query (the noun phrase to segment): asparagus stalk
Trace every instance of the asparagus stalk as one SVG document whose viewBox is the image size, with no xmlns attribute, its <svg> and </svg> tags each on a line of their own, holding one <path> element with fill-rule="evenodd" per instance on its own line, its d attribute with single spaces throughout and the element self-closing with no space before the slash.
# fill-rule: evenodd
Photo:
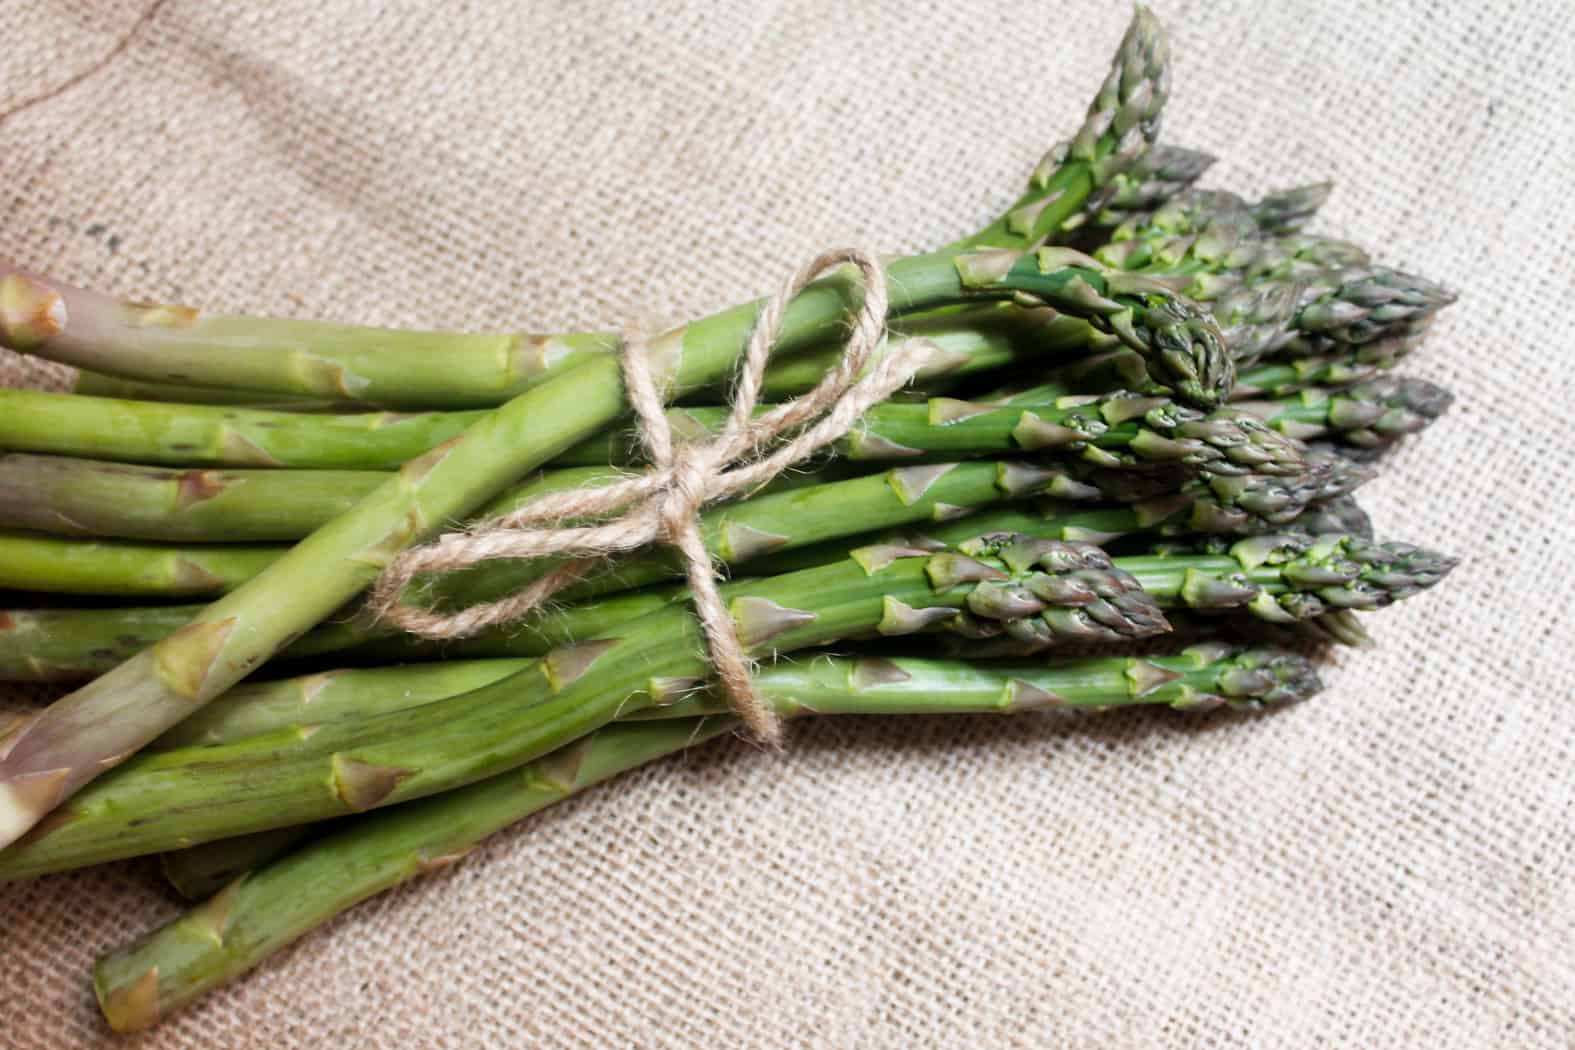
<svg viewBox="0 0 1575 1050">
<path fill-rule="evenodd" d="M 331 410 L 344 412 L 356 409 L 373 410 L 377 407 L 359 402 L 294 395 L 277 394 L 240 388 L 196 386 L 141 380 L 83 370 L 79 370 L 71 391 L 77 395 L 125 400 L 164 402 L 203 405 L 265 407 L 298 412 Z"/>
<path fill-rule="evenodd" d="M 1022 708 L 1023 688 L 1010 686 L 1017 679 L 1056 697 L 1052 705 L 1074 709 L 1161 702 L 1180 707 L 1216 706 L 1217 676 L 1241 667 L 1237 654 L 1226 656 L 1215 645 L 1177 657 L 1148 656 L 1019 665 L 896 659 L 894 672 L 885 660 L 822 654 L 801 658 L 783 658 L 758 670 L 755 685 L 784 717 L 807 710 L 819 714 L 1005 713 Z M 533 665 L 531 657 L 448 661 L 373 668 L 349 668 L 241 686 L 151 744 L 149 752 L 230 745 L 254 737 L 333 722 L 353 722 L 438 701 L 503 680 Z M 625 715 L 630 720 L 728 714 L 724 698 L 707 690 Z M 1182 675 L 1176 680 L 1152 671 L 1155 666 Z"/>
<path fill-rule="evenodd" d="M 178 752 L 139 756 L 101 777 L 28 837 L 0 853 L 0 878 L 12 878 L 350 813 L 452 789 L 532 760 L 642 705 L 659 701 L 648 686 L 652 679 L 694 679 L 708 671 L 698 625 L 685 607 L 672 607 L 624 624 L 613 634 L 552 650 L 532 670 L 439 704 L 385 715 L 348 728 L 331 722 L 308 733 L 280 734 L 224 749 L 203 748 L 200 763 Z M 1019 547 L 979 558 L 949 552 L 916 556 L 903 548 L 863 550 L 833 566 L 727 586 L 724 591 L 744 645 L 754 652 L 786 652 L 870 631 L 893 636 L 947 623 L 976 635 L 995 624 L 1025 641 L 1104 640 L 1144 637 L 1166 629 L 1153 599 L 1093 546 L 1050 543 L 1020 557 Z M 1180 562 L 1150 574 L 1181 591 Z"/>
<path fill-rule="evenodd" d="M 179 547 L 121 540 L 93 541 L 19 532 L 0 532 L 0 587 L 56 593 L 113 596 L 191 597 L 227 593 L 274 562 L 285 548 L 231 546 Z"/>
<path fill-rule="evenodd" d="M 0 456 L 0 525 L 66 534 L 191 540 L 202 542 L 300 538 L 352 506 L 387 478 L 375 472 L 277 470 L 165 470 L 62 457 L 15 454 Z M 1118 395 L 1104 398 L 1066 397 L 1035 404 L 1015 398 L 1008 407 L 938 397 L 922 404 L 885 404 L 868 411 L 858 430 L 838 445 L 843 458 L 857 460 L 902 459 L 932 453 L 951 455 L 1009 452 L 1075 457 L 1109 468 L 1178 461 L 1212 474 L 1252 472 L 1291 475 L 1303 469 L 1297 449 L 1242 413 L 1217 413 L 1210 418 L 1160 399 Z M 573 471 L 547 475 L 495 501 L 494 510 L 516 507 L 538 492 L 603 481 L 605 473 Z M 721 427 L 726 409 L 671 409 L 668 420 L 682 433 L 700 436 Z M 626 444 L 622 434 L 610 432 L 608 455 Z"/>
<path fill-rule="evenodd" d="M 666 719 L 609 726 L 527 767 L 451 792 L 354 820 L 304 848 L 235 880 L 210 900 L 141 941 L 103 958 L 95 968 L 95 989 L 106 1018 L 118 1032 L 145 1028 L 211 989 L 247 971 L 271 953 L 374 893 L 456 860 L 481 839 L 605 778 L 732 730 L 730 718 Z M 1302 657 L 1281 652 L 1200 647 L 1173 658 L 1091 661 L 1058 670 L 1030 666 L 985 668 L 933 661 L 815 661 L 786 668 L 781 688 L 786 713 L 839 710 L 880 712 L 911 709 L 914 697 L 931 697 L 925 711 L 1010 711 L 1054 705 L 1103 707 L 1138 702 L 1192 709 L 1227 703 L 1244 706 L 1300 700 L 1318 690 L 1317 678 Z M 894 678 L 909 676 L 895 689 Z"/>
<path fill-rule="evenodd" d="M 153 382 L 256 390 L 267 394 L 363 402 L 393 408 L 417 403 L 472 408 L 505 400 L 616 346 L 610 333 L 525 334 L 416 332 L 284 319 L 206 315 L 186 306 L 127 302 L 33 275 L 0 259 L 0 345 L 89 370 Z"/>
<path fill-rule="evenodd" d="M 618 363 L 603 354 L 547 384 L 533 388 L 474 424 L 459 438 L 414 461 L 349 512 L 305 539 L 266 571 L 205 610 L 192 624 L 12 730 L 0 746 L 0 845 L 13 841 L 77 789 L 244 676 L 367 585 L 395 552 L 475 510 L 511 480 L 615 420 L 625 409 Z M 1211 325 L 1175 296 L 1131 281 L 1063 248 L 1024 253 L 990 252 L 900 260 L 887 268 L 890 310 L 897 315 L 975 297 L 1023 296 L 1084 317 L 1135 345 L 1151 348 L 1154 372 L 1189 400 L 1212 404 L 1225 394 L 1232 379 L 1231 364 Z M 667 366 L 662 385 L 680 392 L 716 381 L 733 366 L 747 340 L 756 309 L 752 304 L 664 335 L 653 345 Z M 806 287 L 784 312 L 778 345 L 829 335 L 843 312 L 847 285 L 833 281 Z"/>
<path fill-rule="evenodd" d="M 1113 657 L 1044 664 L 825 655 L 776 661 L 757 672 L 756 687 L 783 718 L 801 715 L 1002 714 L 1042 708 L 1066 711 L 1098 711 L 1136 704 L 1165 705 L 1182 710 L 1205 710 L 1219 707 L 1252 708 L 1307 698 L 1320 688 L 1310 661 L 1292 653 L 1210 643 L 1197 645 L 1176 656 Z M 225 744 L 259 733 L 407 708 L 441 697 L 453 683 L 481 685 L 522 669 L 527 661 L 482 661 L 429 666 L 344 671 L 247 689 L 249 704 L 225 702 L 226 716 L 209 718 L 203 733 L 162 738 L 160 746 L 184 743 Z M 165 875 L 187 899 L 202 900 L 236 877 L 281 854 L 321 829 L 303 826 L 220 840 L 162 855 Z M 713 693 L 701 692 L 630 714 L 625 721 L 668 720 L 726 713 L 726 705 Z"/>
<path fill-rule="evenodd" d="M 375 629 L 350 616 L 320 626 L 285 646 L 276 656 L 283 663 L 316 662 L 329 653 L 337 660 L 364 664 L 460 657 L 538 655 L 579 638 L 593 637 L 617 625 L 669 606 L 681 593 L 675 588 L 649 588 L 555 609 L 521 625 L 508 625 L 459 642 L 439 644 Z M 170 605 L 126 608 L 45 608 L 0 610 L 0 681 L 79 682 L 112 669 L 131 656 L 173 635 L 203 609 L 200 605 Z"/>
<path fill-rule="evenodd" d="M 488 413 L 478 412 L 306 414 L 262 409 L 127 401 L 39 391 L 0 389 L 0 449 L 176 466 L 289 467 L 334 470 L 395 470 L 405 463 L 461 436 Z"/>
<path fill-rule="evenodd" d="M 287 827 L 235 837 L 161 854 L 159 858 L 160 873 L 173 890 L 187 902 L 203 901 L 221 890 L 232 881 L 281 857 L 334 825 L 326 824 Z"/>
<path fill-rule="evenodd" d="M 415 707 L 472 691 L 523 671 L 535 661 L 529 657 L 448 660 L 367 668 L 343 668 L 263 682 L 243 683 L 151 743 L 146 752 L 231 744 L 249 738 L 298 727 L 362 718 Z"/>
<path fill-rule="evenodd" d="M 178 542 L 224 542 L 249 543 L 299 539 L 348 510 L 388 479 L 385 471 L 170 468 L 134 465 L 71 457 L 10 453 L 0 455 L 0 526 L 71 536 L 98 536 Z"/>
<path fill-rule="evenodd" d="M 1161 537 L 1238 537 L 1282 533 L 1309 535 L 1340 533 L 1371 540 L 1371 523 L 1347 493 L 1373 476 L 1369 468 L 1338 456 L 1321 457 L 1316 472 L 1299 479 L 1259 479 L 1263 484 L 1242 490 L 1224 486 L 1216 493 L 1206 482 L 1193 481 L 1172 493 L 1131 504 L 1081 506 L 1050 498 L 1008 504 L 959 519 L 894 530 L 875 530 L 852 538 L 765 556 L 750 565 L 753 573 L 771 575 L 829 564 L 844 556 L 849 544 L 864 546 L 887 544 L 925 549 L 941 549 L 987 533 L 1014 532 L 1042 539 L 1105 544 L 1137 534 Z M 492 646 L 474 655 L 502 655 Z"/>
<path fill-rule="evenodd" d="M 999 362 L 1019 360 L 1029 352 L 1062 353 L 1081 350 L 1091 340 L 1087 326 L 1069 317 L 1061 327 L 1021 324 L 1022 312 L 995 305 L 949 310 L 894 322 L 893 333 L 930 338 L 944 351 L 919 371 L 918 378 L 927 379 L 956 372 L 963 374 L 995 366 Z M 359 401 L 285 395 L 233 387 L 203 387 L 155 382 L 81 371 L 72 391 L 78 395 L 124 400 L 251 408 L 296 412 L 374 412 L 379 406 Z M 770 363 L 763 378 L 762 393 L 769 398 L 783 398 L 808 392 L 842 353 L 836 345 L 787 355 Z M 405 405 L 406 409 L 439 410 L 443 405 Z M 1031 337 L 1030 346 L 1016 346 L 1025 334 Z"/>
<path fill-rule="evenodd" d="M 918 371 L 916 378 L 926 380 L 954 374 L 960 376 L 1037 356 L 1080 352 L 1096 338 L 1087 325 L 1074 318 L 1063 318 L 1057 324 L 1025 323 L 1025 311 L 1008 308 L 999 303 L 979 307 L 957 308 L 893 322 L 893 334 L 924 337 L 936 344 L 939 352 Z M 286 396 L 231 387 L 193 387 L 124 378 L 83 371 L 74 387 L 75 394 L 123 400 L 215 405 L 297 412 L 372 412 L 377 406 L 355 401 Z M 770 363 L 763 378 L 762 395 L 768 398 L 784 398 L 806 393 L 842 355 L 838 345 L 788 354 Z M 424 404 L 406 407 L 427 410 L 443 407 Z M 721 396 L 722 390 L 707 391 L 708 396 Z"/>
<path fill-rule="evenodd" d="M 1255 534 L 1285 529 L 1371 533 L 1357 528 L 1306 526 L 1307 508 L 1344 495 L 1372 476 L 1369 469 L 1340 457 L 1322 457 L 1303 475 L 1291 478 L 1243 475 L 1190 480 L 1176 488 L 1164 479 L 1137 485 L 1115 473 L 1095 471 L 1080 479 L 1058 470 L 1009 461 L 994 465 L 996 487 L 1014 500 L 1039 490 L 1059 498 L 925 526 L 931 545 L 959 542 L 986 531 L 1017 531 L 1040 538 L 1105 542 L 1136 531 L 1162 534 Z M 154 644 L 186 623 L 200 609 L 185 606 L 135 609 L 0 610 L 0 680 L 67 681 L 103 672 L 143 647 Z M 310 631 L 280 653 L 281 660 L 301 660 L 338 652 L 363 663 L 462 655 L 480 657 L 538 655 L 569 639 L 588 637 L 669 602 L 673 591 L 641 591 L 563 609 L 546 617 L 440 646 L 374 629 L 352 618 Z M 739 551 L 737 536 L 787 534 L 791 542 L 750 561 L 751 572 L 769 575 L 837 562 L 847 554 L 848 540 L 812 544 L 803 518 L 796 531 L 764 510 L 761 497 L 704 517 L 704 534 L 719 538 L 715 551 Z M 983 484 L 979 464 L 966 464 L 933 478 L 918 500 L 906 505 L 911 521 L 951 516 L 966 485 Z M 602 593 L 611 585 L 626 586 L 663 563 L 660 555 L 641 554 L 625 562 L 617 575 L 584 583 L 570 595 Z M 877 528 L 874 507 L 832 499 L 837 514 L 816 519 L 836 533 Z M 1067 500 L 1090 500 L 1103 495 L 1103 490 L 1131 501 L 1128 507 L 1077 506 Z M 828 504 L 818 486 L 802 495 L 823 507 Z M 859 543 L 896 542 L 877 534 L 866 535 Z M 517 585 L 532 577 L 512 576 Z M 897 491 L 880 493 L 888 501 Z"/>
<path fill-rule="evenodd" d="M 104 958 L 95 969 L 94 984 L 106 1021 L 120 1033 L 144 1029 L 214 987 L 242 973 L 315 926 L 375 893 L 454 862 L 484 837 L 604 779 L 736 729 L 733 719 L 613 725 L 517 770 L 418 803 L 396 807 L 346 825 L 314 845 L 245 878 L 194 913 L 131 948 Z"/>
<path fill-rule="evenodd" d="M 1077 226 L 1122 188 L 1110 188 L 1114 179 L 1141 163 L 1158 134 L 1161 113 L 1169 94 L 1169 43 L 1162 27 L 1146 8 L 1138 6 L 1103 84 L 1091 104 L 1081 128 L 1071 140 L 1051 148 L 1037 166 L 1023 195 L 1003 215 L 982 230 L 949 246 L 953 251 L 986 247 L 1020 249 L 1031 248 L 1058 231 Z"/>
<path fill-rule="evenodd" d="M 139 756 L 83 791 L 57 817 L 0 855 L 0 878 L 16 878 L 360 811 L 454 788 L 512 767 L 698 682 L 706 669 L 689 612 L 677 606 L 620 626 L 613 635 L 553 651 L 525 672 L 462 696 L 345 725 L 333 722 L 229 745 Z M 746 645 L 785 651 L 872 631 L 888 637 L 935 629 L 1030 646 L 1142 637 L 1165 628 L 1158 604 L 1205 610 L 1242 610 L 1272 622 L 1294 622 L 1334 609 L 1378 607 L 1435 583 L 1454 563 L 1402 544 L 1377 545 L 1348 537 L 1263 537 L 1241 541 L 1224 554 L 1156 555 L 1110 561 L 1098 548 L 994 533 L 938 554 L 910 556 L 911 548 L 867 547 L 835 565 L 732 586 L 726 590 Z"/>
<path fill-rule="evenodd" d="M 922 403 L 886 403 L 868 411 L 857 429 L 835 445 L 836 454 L 853 461 L 904 459 L 930 454 L 1034 453 L 1073 456 L 1108 468 L 1160 461 L 1184 462 L 1206 472 L 1296 474 L 1303 465 L 1294 448 L 1267 436 L 1250 420 L 1226 411 L 1206 416 L 1166 398 L 1143 397 L 1117 391 L 1107 396 L 1050 396 L 1037 400 L 1018 398 L 1006 406 L 937 396 Z M 680 432 L 700 438 L 721 428 L 727 409 L 702 406 L 670 411 L 668 420 Z M 596 449 L 591 455 L 612 454 L 630 441 L 614 433 L 609 446 Z"/>
<path fill-rule="evenodd" d="M 523 334 L 411 332 L 304 321 L 203 315 L 188 307 L 124 302 L 43 279 L 0 261 L 0 344 L 86 369 L 157 382 L 230 387 L 317 398 L 347 399 L 394 408 L 429 405 L 457 408 L 496 405 L 585 363 L 606 358 L 617 342 L 610 333 Z M 1026 194 L 1004 218 L 952 247 L 940 262 L 958 250 L 982 247 L 1028 248 L 1083 208 L 1091 193 L 1142 156 L 1154 134 L 1168 84 L 1168 44 L 1156 19 L 1139 8 L 1079 132 L 1069 145 L 1043 160 Z M 830 296 L 828 320 L 835 320 L 843 298 L 832 282 L 821 289 Z"/>
</svg>

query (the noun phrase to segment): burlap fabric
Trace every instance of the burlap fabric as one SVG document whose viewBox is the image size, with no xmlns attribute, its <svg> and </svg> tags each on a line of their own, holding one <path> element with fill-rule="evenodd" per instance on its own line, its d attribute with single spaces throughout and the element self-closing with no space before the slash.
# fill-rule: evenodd
<svg viewBox="0 0 1575 1050">
<path fill-rule="evenodd" d="M 1454 386 L 1461 404 L 1432 435 L 1396 456 L 1366 497 L 1385 532 L 1469 556 L 1444 589 L 1374 620 L 1381 649 L 1344 658 L 1322 699 L 1268 718 L 1123 713 L 1071 726 L 1038 720 L 841 721 L 797 727 L 786 757 L 727 742 L 625 778 L 497 838 L 457 868 L 366 904 L 135 1044 L 166 1047 L 1195 1046 L 1567 1047 L 1575 1033 L 1575 914 L 1572 506 L 1570 326 L 1575 9 L 1566 3 L 1169 2 L 1161 3 L 1178 54 L 1170 139 L 1224 154 L 1213 181 L 1242 191 L 1329 175 L 1341 184 L 1319 225 L 1465 290 L 1414 370 Z M 700 313 L 772 287 L 818 249 L 847 242 L 907 250 L 959 234 L 1012 197 L 1043 146 L 1074 127 L 1128 16 L 1123 4 L 748 3 L 228 5 L 168 0 L 137 25 L 138 5 L 11 0 L 0 8 L 0 113 L 0 234 L 0 250 L 79 284 L 216 308 L 405 325 L 551 327 Z M 86 983 L 93 957 L 176 913 L 148 865 L 131 864 L 0 889 L 0 1045 L 33 1048 L 97 1045 L 106 1037 Z M 7 357 L 0 373 L 10 383 L 56 383 L 58 374 Z"/>
</svg>

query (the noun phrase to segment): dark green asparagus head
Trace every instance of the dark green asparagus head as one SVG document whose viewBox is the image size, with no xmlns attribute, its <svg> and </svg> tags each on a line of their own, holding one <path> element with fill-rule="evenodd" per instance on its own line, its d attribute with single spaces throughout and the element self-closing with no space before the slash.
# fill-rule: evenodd
<svg viewBox="0 0 1575 1050">
<path fill-rule="evenodd" d="M 1321 393 L 1331 402 L 1327 414 L 1330 425 L 1345 442 L 1361 447 L 1375 449 L 1390 445 L 1407 435 L 1419 432 L 1447 411 L 1453 401 L 1453 395 L 1445 388 L 1415 377 L 1385 375 L 1341 391 L 1331 393 L 1310 392 L 1314 397 Z"/>
<path fill-rule="evenodd" d="M 1106 499 L 1133 504 L 1140 521 L 1164 534 L 1245 535 L 1279 531 L 1298 519 L 1309 507 L 1347 494 L 1376 474 L 1371 468 L 1339 456 L 1323 456 L 1309 459 L 1302 473 L 1286 477 L 1261 474 L 1214 475 L 1185 479 L 1157 474 L 1145 476 L 1109 471 L 1083 475 L 1079 481 L 1098 491 Z"/>
<path fill-rule="evenodd" d="M 1064 410 L 1055 422 L 1048 422 L 1031 410 L 1023 410 L 1012 435 L 1016 443 L 1027 451 L 1053 454 L 1059 459 L 1070 454 L 1098 468 L 1120 469 L 1158 464 L 1176 464 L 1198 473 L 1230 475 L 1252 473 L 1292 476 L 1304 473 L 1305 465 L 1299 444 L 1272 429 L 1250 414 L 1229 409 L 1206 413 L 1181 405 L 1170 399 L 1119 392 L 1108 395 L 1069 396 L 1058 399 L 1055 405 Z M 1115 427 L 1135 432 L 1122 444 L 1110 449 L 1096 443 Z"/>
<path fill-rule="evenodd" d="M 1008 293 L 1019 305 L 1049 308 L 1087 322 L 1096 329 L 1114 336 L 1142 357 L 1151 381 L 1189 404 L 1212 409 L 1224 400 L 1234 382 L 1234 366 L 1219 330 L 1206 313 L 1162 284 L 1142 276 L 1115 270 L 1083 253 L 1065 247 L 1043 247 L 1030 252 L 990 248 L 957 254 L 951 261 L 963 290 L 996 299 Z"/>
<path fill-rule="evenodd" d="M 1227 398 L 1235 380 L 1234 362 L 1227 343 L 1212 319 L 1188 302 L 1169 294 L 1149 294 L 1142 296 L 1142 306 L 1134 310 L 1125 330 L 1116 330 L 1127 344 L 1143 355 L 1150 379 L 1182 400 L 1204 408 L 1215 408 Z"/>
<path fill-rule="evenodd" d="M 1162 110 L 1168 98 L 1170 74 L 1168 38 L 1161 24 L 1146 7 L 1137 7 L 1101 88 L 1091 103 L 1082 126 L 1070 141 L 1051 150 L 1035 172 L 1035 181 L 1041 185 L 1068 160 L 1086 163 L 1096 189 L 1105 186 L 1113 177 L 1127 171 L 1143 157 L 1157 137 Z"/>
<path fill-rule="evenodd" d="M 933 586 L 942 590 L 962 585 L 971 587 L 962 610 L 917 610 L 890 601 L 879 629 L 883 635 L 906 634 L 936 626 L 974 639 L 1004 637 L 1035 648 L 1064 644 L 1131 640 L 1165 632 L 1170 627 L 1155 601 L 1133 577 L 1117 568 L 1104 551 L 1093 544 L 1040 540 L 1014 533 L 992 533 L 957 545 L 956 549 L 931 555 L 926 570 Z"/>
<path fill-rule="evenodd" d="M 1253 709 L 1302 701 L 1321 691 L 1322 683 L 1311 660 L 1292 650 L 1268 647 L 1240 647 L 1219 641 L 1191 646 L 1180 655 L 1198 664 L 1198 674 L 1184 673 L 1173 685 L 1182 692 L 1170 705 L 1179 709 L 1204 710 L 1225 706 L 1241 709 Z"/>
<path fill-rule="evenodd" d="M 1348 494 L 1375 476 L 1374 469 L 1339 457 L 1307 457 L 1305 471 L 1293 477 L 1279 478 L 1262 475 L 1247 475 L 1239 477 L 1215 476 L 1205 479 L 1218 508 L 1234 515 L 1247 515 L 1257 520 L 1243 523 L 1242 528 L 1252 528 L 1267 523 L 1282 525 L 1294 520 L 1309 507 Z"/>
<path fill-rule="evenodd" d="M 1273 191 L 1250 206 L 1252 216 L 1263 234 L 1274 236 L 1298 233 L 1326 202 L 1335 187 L 1331 180 L 1315 183 Z"/>
<path fill-rule="evenodd" d="M 1338 284 L 1322 293 L 1299 312 L 1297 326 L 1304 333 L 1332 343 L 1363 344 L 1387 335 L 1407 330 L 1456 300 L 1455 293 L 1425 278 L 1390 268 L 1378 266 L 1351 269 L 1343 273 Z"/>
<path fill-rule="evenodd" d="M 1270 425 L 1290 436 L 1304 439 L 1328 435 L 1337 443 L 1368 450 L 1385 450 L 1404 437 L 1421 431 L 1447 411 L 1454 399 L 1449 391 L 1424 379 L 1386 374 L 1340 389 L 1306 388 L 1282 399 L 1257 402 L 1238 401 L 1236 405 L 1246 412 L 1272 421 Z M 1299 420 L 1291 411 L 1301 405 L 1314 407 L 1317 421 Z"/>
<path fill-rule="evenodd" d="M 1249 367 L 1287 341 L 1302 298 L 1302 287 L 1294 282 L 1270 280 L 1255 284 L 1239 283 L 1207 304 L 1220 329 L 1238 369 Z"/>
<path fill-rule="evenodd" d="M 1371 518 L 1352 496 L 1347 494 L 1338 496 L 1310 506 L 1284 525 L 1284 531 L 1308 535 L 1341 534 L 1372 541 L 1374 534 Z"/>
<path fill-rule="evenodd" d="M 1366 250 L 1351 242 L 1306 234 L 1296 234 L 1282 237 L 1260 239 L 1257 257 L 1241 271 L 1242 278 L 1250 283 L 1273 281 L 1295 284 L 1311 290 L 1302 301 L 1310 301 L 1324 290 L 1339 285 L 1343 274 L 1370 265 Z"/>
<path fill-rule="evenodd" d="M 1190 188 L 1217 159 L 1211 154 L 1175 146 L 1156 145 L 1128 171 L 1116 175 L 1090 198 L 1089 211 L 1094 214 L 1093 224 L 1104 227 L 1116 227 L 1153 210 Z"/>
<path fill-rule="evenodd" d="M 1248 265 L 1257 255 L 1258 229 L 1241 198 L 1229 192 L 1190 190 L 1169 201 L 1152 213 L 1135 216 L 1112 231 L 1109 243 L 1099 248 L 1095 256 L 1106 264 L 1124 270 L 1142 270 L 1157 277 L 1184 265 L 1215 271 L 1237 269 Z"/>
<path fill-rule="evenodd" d="M 1227 573 L 1190 569 L 1180 597 L 1191 608 L 1208 610 L 1242 608 L 1269 622 L 1303 621 L 1335 610 L 1368 610 L 1383 607 L 1434 585 L 1452 570 L 1458 560 L 1405 543 L 1378 543 L 1355 536 L 1332 534 L 1311 537 L 1284 533 L 1247 538 L 1230 545 L 1229 553 L 1241 570 Z"/>
</svg>

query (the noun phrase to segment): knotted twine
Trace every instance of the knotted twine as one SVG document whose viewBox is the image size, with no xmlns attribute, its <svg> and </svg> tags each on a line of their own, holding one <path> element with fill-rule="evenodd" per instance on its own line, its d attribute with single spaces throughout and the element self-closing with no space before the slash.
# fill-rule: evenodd
<svg viewBox="0 0 1575 1050">
<path fill-rule="evenodd" d="M 676 547 L 684 563 L 692 606 L 706 638 L 710 660 L 732 708 L 761 741 L 780 745 L 779 718 L 754 688 L 749 657 L 721 595 L 714 563 L 704 544 L 697 517 L 703 506 L 754 490 L 848 433 L 865 412 L 906 384 L 933 347 L 918 340 L 904 341 L 860 377 L 886 335 L 888 292 L 884 270 L 873 255 L 853 248 L 825 252 L 798 271 L 779 292 L 762 303 L 746 345 L 727 418 L 713 439 L 676 444 L 651 365 L 647 337 L 636 327 L 624 331 L 620 351 L 625 390 L 652 468 L 607 486 L 546 494 L 509 513 L 476 523 L 397 556 L 374 584 L 367 607 L 378 620 L 428 638 L 454 640 L 493 625 L 519 620 L 621 553 L 659 542 Z M 854 266 L 865 290 L 840 359 L 807 394 L 755 414 L 765 370 L 789 303 L 809 282 L 842 263 Z M 401 597 L 417 575 L 458 571 L 493 559 L 533 559 L 552 556 L 569 559 L 503 599 L 444 613 L 404 602 Z M 595 524 L 564 524 L 589 519 Z"/>
</svg>

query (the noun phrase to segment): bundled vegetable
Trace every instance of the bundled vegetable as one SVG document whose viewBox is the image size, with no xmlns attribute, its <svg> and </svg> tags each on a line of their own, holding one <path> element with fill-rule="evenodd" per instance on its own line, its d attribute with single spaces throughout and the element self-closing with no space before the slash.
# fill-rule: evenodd
<svg viewBox="0 0 1575 1050">
<path fill-rule="evenodd" d="M 94 986 L 116 1030 L 144 1028 L 369 895 L 457 859 L 484 836 L 615 774 L 739 728 L 736 697 L 716 685 L 714 633 L 692 558 L 666 546 L 624 550 L 607 570 L 569 579 L 574 557 L 489 560 L 400 579 L 401 598 L 439 612 L 475 608 L 565 577 L 547 609 L 442 642 L 408 635 L 358 605 L 358 595 L 409 547 L 464 523 L 473 532 L 546 498 L 605 490 L 666 457 L 647 419 L 627 425 L 631 395 L 614 333 L 447 334 L 203 314 L 85 292 L 0 262 L 0 344 L 83 369 L 74 394 L 0 390 L 0 589 L 16 592 L 0 612 L 0 679 L 74 683 L 75 691 L 0 730 L 0 880 L 157 853 L 176 888 L 204 904 L 98 964 Z M 1212 157 L 1155 142 L 1169 84 L 1168 47 L 1158 22 L 1140 8 L 1077 135 L 1045 156 L 1019 200 L 983 229 L 938 251 L 888 262 L 879 288 L 838 271 L 785 301 L 758 391 L 770 402 L 806 394 L 849 371 L 839 344 L 850 315 L 884 311 L 886 341 L 870 371 L 911 362 L 910 383 L 794 468 L 698 515 L 698 552 L 741 575 L 718 592 L 730 635 L 757 664 L 745 682 L 777 716 L 995 714 L 1155 705 L 1186 711 L 1273 706 L 1313 695 L 1319 647 L 1368 641 L 1359 616 L 1434 585 L 1454 560 L 1405 543 L 1378 541 L 1353 496 L 1382 453 L 1447 410 L 1448 392 L 1393 372 L 1453 296 L 1427 280 L 1376 264 L 1362 247 L 1304 232 L 1332 187 L 1297 186 L 1254 201 L 1195 186 Z M 776 304 L 750 303 L 655 336 L 645 358 L 679 440 L 725 439 L 750 423 L 727 408 L 725 386 Z"/>
</svg>

